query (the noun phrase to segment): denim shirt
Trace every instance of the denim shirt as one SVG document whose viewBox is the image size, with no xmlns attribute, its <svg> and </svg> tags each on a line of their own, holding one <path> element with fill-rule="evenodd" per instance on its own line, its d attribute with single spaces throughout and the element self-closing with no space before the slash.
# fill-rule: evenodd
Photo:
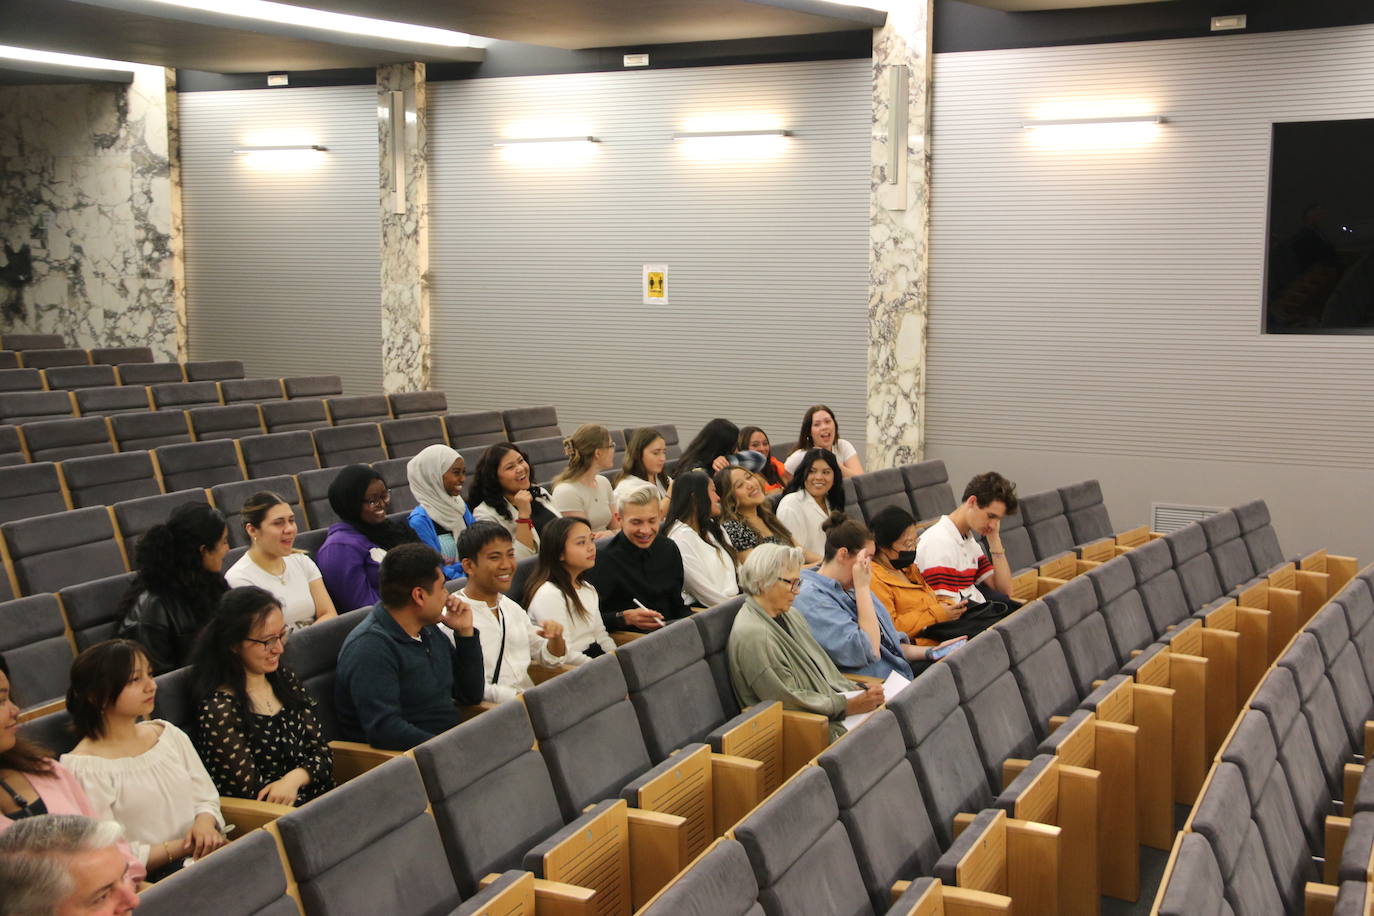
<svg viewBox="0 0 1374 916">
<path fill-rule="evenodd" d="M 853 591 L 845 589 L 839 582 L 810 569 L 802 569 L 802 586 L 792 606 L 804 615 L 817 641 L 843 672 L 883 678 L 894 670 L 907 678 L 915 677 L 911 668 L 902 654 L 901 645 L 909 640 L 896 630 L 886 609 L 875 596 L 872 600 L 880 631 L 880 652 L 875 657 L 868 637 L 859 627 L 857 621 L 857 603 Z"/>
</svg>

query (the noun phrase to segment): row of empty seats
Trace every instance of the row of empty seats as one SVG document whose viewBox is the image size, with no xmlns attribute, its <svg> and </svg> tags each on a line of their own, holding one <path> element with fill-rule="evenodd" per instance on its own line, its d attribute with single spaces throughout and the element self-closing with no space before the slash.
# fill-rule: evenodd
<svg viewBox="0 0 1374 916">
<path fill-rule="evenodd" d="M 104 361 L 62 363 L 42 367 L 32 364 L 43 361 L 37 354 L 50 353 L 79 353 L 83 351 L 30 351 L 31 362 L 20 356 L 26 363 L 24 367 L 0 368 L 0 391 L 28 391 L 61 390 L 108 386 L 142 386 L 181 382 L 246 380 L 242 362 L 237 360 L 198 361 L 185 363 L 152 361 L 150 352 L 147 360 L 137 359 L 119 363 Z"/>
</svg>

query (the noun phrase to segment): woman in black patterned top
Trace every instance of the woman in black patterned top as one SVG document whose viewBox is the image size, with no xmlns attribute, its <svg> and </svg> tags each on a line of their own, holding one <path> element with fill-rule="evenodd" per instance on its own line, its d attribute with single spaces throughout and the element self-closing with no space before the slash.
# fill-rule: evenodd
<svg viewBox="0 0 1374 916">
<path fill-rule="evenodd" d="M 755 473 L 738 466 L 727 466 L 716 473 L 714 482 L 721 502 L 720 523 L 736 552 L 736 563 L 741 564 L 753 548 L 764 543 L 793 547 L 797 546 L 791 534 L 770 509 L 761 480 Z"/>
<path fill-rule="evenodd" d="M 296 806 L 333 787 L 332 756 L 313 710 L 313 702 L 294 674 L 280 662 L 288 632 L 277 598 L 263 589 L 251 586 L 232 589 L 225 594 L 216 613 L 198 639 L 192 658 L 192 689 L 198 700 L 194 743 L 221 795 Z"/>
</svg>

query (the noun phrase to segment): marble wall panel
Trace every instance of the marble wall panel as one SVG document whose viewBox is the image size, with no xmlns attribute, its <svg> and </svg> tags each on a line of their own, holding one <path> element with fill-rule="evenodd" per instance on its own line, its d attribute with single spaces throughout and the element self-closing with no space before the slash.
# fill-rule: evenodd
<svg viewBox="0 0 1374 916">
<path fill-rule="evenodd" d="M 430 376 L 429 247 L 427 92 L 424 63 L 403 63 L 379 67 L 377 73 L 379 124 L 379 198 L 381 233 L 381 298 L 383 386 L 388 393 L 428 388 Z M 405 127 L 399 136 L 393 134 L 390 110 L 393 91 L 404 93 Z M 396 182 L 398 157 L 404 184 L 403 200 L 397 201 Z"/>
</svg>

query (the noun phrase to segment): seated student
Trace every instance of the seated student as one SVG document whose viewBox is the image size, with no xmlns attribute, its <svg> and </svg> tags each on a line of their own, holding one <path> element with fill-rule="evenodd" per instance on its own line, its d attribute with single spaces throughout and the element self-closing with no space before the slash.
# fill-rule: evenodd
<svg viewBox="0 0 1374 916">
<path fill-rule="evenodd" d="M 677 545 L 681 554 L 684 577 L 684 599 L 702 608 L 714 606 L 739 594 L 733 548 L 717 522 L 721 504 L 713 482 L 704 471 L 690 471 L 675 482 L 670 507 L 665 521 L 667 537 Z"/>
<path fill-rule="evenodd" d="M 185 732 L 165 720 L 146 720 L 152 713 L 157 688 L 145 652 L 138 643 L 118 639 L 99 643 L 83 651 L 73 662 L 66 704 L 79 744 L 60 761 L 80 782 L 90 800 L 96 817 L 121 823 L 134 853 L 143 863 L 154 881 L 180 868 L 187 857 L 202 858 L 227 842 L 216 788 Z"/>
<path fill-rule="evenodd" d="M 19 708 L 12 698 L 8 664 L 0 654 L 0 834 L 22 820 L 45 815 L 79 815 L 94 817 L 94 807 L 78 780 L 47 751 L 18 735 Z M 122 837 L 117 844 L 128 865 L 129 878 L 136 883 L 144 879 L 146 870 L 141 860 L 135 856 Z"/>
<path fill-rule="evenodd" d="M 123 830 L 117 822 L 70 814 L 49 814 L 28 818 L 0 838 L 0 912 L 14 916 L 121 916 L 133 912 L 140 902 L 135 889 L 139 880 L 123 855 Z"/>
<path fill-rule="evenodd" d="M 380 563 L 387 552 L 401 544 L 418 541 L 417 537 L 409 527 L 389 520 L 390 492 L 379 472 L 366 465 L 358 464 L 345 467 L 329 486 L 328 495 L 330 506 L 341 521 L 331 524 L 324 542 L 315 554 L 317 563 L 335 607 L 347 611 L 376 604 L 380 599 L 379 574 Z"/>
<path fill-rule="evenodd" d="M 563 440 L 563 448 L 569 460 L 568 466 L 553 480 L 552 503 L 563 516 L 578 518 L 587 521 L 597 536 L 618 530 L 619 524 L 612 509 L 612 487 L 609 480 L 599 473 L 613 467 L 615 446 L 607 427 L 588 423 L 578 428 L 573 435 Z"/>
<path fill-rule="evenodd" d="M 672 480 L 664 471 L 667 461 L 667 446 L 663 437 L 654 427 L 643 427 L 634 430 L 630 435 L 621 472 L 614 480 L 613 498 L 617 500 L 626 492 L 644 485 L 654 485 L 658 491 L 666 512 L 667 497 Z"/>
<path fill-rule="evenodd" d="M 916 546 L 916 564 L 925 580 L 939 597 L 955 604 L 965 601 L 967 608 L 958 620 L 944 621 L 929 628 L 931 638 L 944 638 L 969 632 L 974 622 L 994 622 L 1020 605 L 1008 596 L 1012 586 L 1011 572 L 1000 537 L 1000 521 L 1006 515 L 1017 511 L 1018 503 L 1014 484 L 995 471 L 976 475 L 966 486 L 961 504 L 921 534 Z M 985 537 L 992 556 L 990 561 L 976 539 L 977 535 Z"/>
<path fill-rule="evenodd" d="M 926 628 L 938 623 L 959 619 L 967 608 L 965 602 L 956 603 L 940 596 L 928 585 L 915 564 L 918 537 L 915 520 L 910 512 L 896 505 L 883 508 L 872 520 L 875 549 L 871 585 L 874 595 L 889 611 L 895 627 L 919 646 L 935 646 L 941 641 L 921 634 Z"/>
<path fill-rule="evenodd" d="M 763 543 L 772 543 L 790 547 L 797 545 L 791 533 L 778 519 L 770 509 L 758 476 L 740 467 L 730 466 L 716 473 L 714 483 L 721 502 L 721 526 L 736 551 L 736 560 L 741 563 L 746 559 L 750 550 Z"/>
<path fill-rule="evenodd" d="M 730 679 L 741 708 L 767 701 L 780 701 L 785 708 L 820 714 L 828 718 L 831 741 L 846 733 L 843 721 L 848 715 L 871 711 L 884 702 L 883 686 L 876 684 L 863 688 L 846 678 L 816 641 L 803 615 L 791 606 L 801 582 L 802 553 L 798 548 L 766 543 L 755 549 L 740 569 L 740 586 L 747 597 L 735 620 L 727 644 Z M 852 698 L 843 694 L 857 689 L 863 690 Z"/>
<path fill-rule="evenodd" d="M 690 470 L 702 470 L 708 473 L 714 473 L 731 464 L 729 457 L 737 451 L 735 447 L 739 437 L 739 428 L 728 419 L 716 418 L 709 421 L 685 447 L 675 467 L 674 476 L 680 476 Z"/>
<path fill-rule="evenodd" d="M 567 649 L 563 664 L 580 665 L 615 649 L 615 644 L 606 631 L 601 617 L 597 590 L 582 577 L 596 564 L 597 548 L 590 527 L 581 519 L 565 517 L 550 523 L 542 540 L 538 563 L 528 579 L 523 600 L 531 619 L 537 624 L 557 623 L 562 628 Z"/>
<path fill-rule="evenodd" d="M 765 482 L 765 491 L 770 493 L 782 490 L 791 479 L 792 475 L 777 458 L 771 455 L 771 446 L 768 436 L 759 426 L 746 426 L 741 429 L 737 445 L 737 451 L 755 451 L 764 457 L 766 463 L 759 472 Z"/>
<path fill-rule="evenodd" d="M 552 504 L 546 491 L 531 481 L 528 456 L 517 446 L 511 443 L 498 443 L 489 447 L 479 459 L 470 493 L 476 519 L 499 522 L 514 540 L 517 560 L 537 556 L 541 533 L 548 523 L 561 514 Z"/>
<path fill-rule="evenodd" d="M 784 463 L 786 470 L 795 474 L 798 465 L 807 451 L 813 448 L 823 448 L 834 452 L 844 477 L 850 477 L 863 473 L 863 467 L 856 450 L 852 444 L 839 436 L 838 423 L 832 411 L 824 405 L 814 405 L 807 410 L 803 418 L 796 448 L 787 458 Z"/>
<path fill-rule="evenodd" d="M 185 665 L 198 632 L 214 611 L 227 586 L 221 570 L 228 547 L 228 529 L 223 515 L 203 502 L 183 504 L 172 511 L 166 523 L 152 527 L 138 542 L 135 554 L 139 573 L 122 600 L 119 611 L 121 620 L 114 635 L 143 645 L 155 676 Z"/>
<path fill-rule="evenodd" d="M 804 553 L 808 564 L 819 562 L 824 551 L 826 539 L 823 526 L 832 513 L 845 511 L 845 498 L 841 469 L 833 453 L 826 449 L 812 448 L 803 458 L 776 509 L 777 518 L 788 530 Z"/>
<path fill-rule="evenodd" d="M 458 551 L 468 580 L 455 596 L 472 610 L 472 618 L 480 637 L 484 670 L 484 701 L 498 703 L 513 699 L 534 685 L 528 671 L 531 662 L 546 666 L 562 665 L 567 651 L 562 625 L 554 620 L 535 626 L 525 609 L 505 594 L 513 578 L 516 562 L 512 537 L 503 527 L 493 521 L 479 520 L 459 535 Z"/>
<path fill-rule="evenodd" d="M 362 741 L 382 749 L 406 750 L 459 723 L 456 704 L 471 705 L 480 702 L 483 693 L 480 639 L 472 624 L 470 607 L 447 593 L 439 555 L 425 544 L 403 544 L 389 552 L 380 565 L 381 602 L 347 636 L 338 655 L 335 690 L 336 715 L 345 740 Z M 450 642 L 435 624 L 442 621 L 456 637 Z"/>
<path fill-rule="evenodd" d="M 320 795 L 333 786 L 332 754 L 313 710 L 314 702 L 293 672 L 282 663 L 285 642 L 291 632 L 276 596 L 260 587 L 249 586 L 230 589 L 198 641 L 192 659 L 192 693 L 198 702 L 194 741 L 220 795 L 292 806 Z"/>
<path fill-rule="evenodd" d="M 439 553 L 444 560 L 444 574 L 448 580 L 462 577 L 462 569 L 457 557 L 456 540 L 463 530 L 475 521 L 461 494 L 466 475 L 465 460 L 457 451 L 444 444 L 434 444 L 424 448 L 407 462 L 407 477 L 412 494 L 419 503 L 408 516 L 408 523 L 421 541 Z"/>
<path fill-rule="evenodd" d="M 648 632 L 690 614 L 682 596 L 684 581 L 683 561 L 677 545 L 659 534 L 660 524 L 659 497 L 654 487 L 645 486 L 627 493 L 618 500 L 617 508 L 622 520 L 622 530 L 608 543 L 599 547 L 596 565 L 583 575 L 598 591 L 603 622 L 608 631 Z"/>
<path fill-rule="evenodd" d="M 230 587 L 256 586 L 273 594 L 279 603 L 286 625 L 293 630 L 338 615 L 319 569 L 306 553 L 292 551 L 298 527 L 291 506 L 278 495 L 269 491 L 261 491 L 250 496 L 241 511 L 244 527 L 251 540 L 251 547 L 224 575 Z"/>
</svg>

